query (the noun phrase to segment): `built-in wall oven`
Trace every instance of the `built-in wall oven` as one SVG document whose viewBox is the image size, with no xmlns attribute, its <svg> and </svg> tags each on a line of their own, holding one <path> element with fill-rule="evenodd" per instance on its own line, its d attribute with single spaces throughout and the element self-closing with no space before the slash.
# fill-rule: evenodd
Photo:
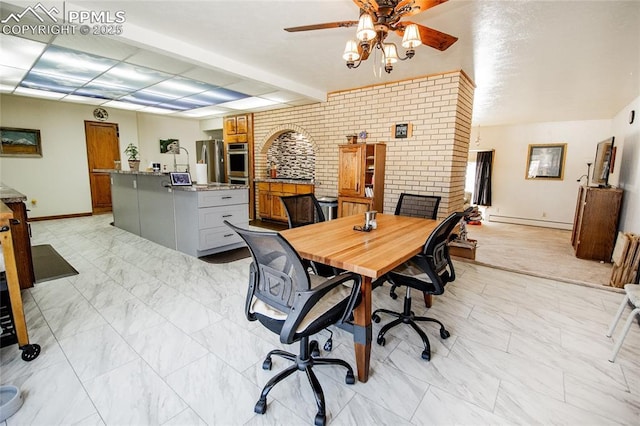
<svg viewBox="0 0 640 426">
<path fill-rule="evenodd" d="M 244 178 L 244 183 L 248 182 L 249 172 L 249 160 L 248 143 L 229 143 L 227 146 L 227 175 L 229 183 L 239 183 L 240 179 Z M 236 182 L 232 182 L 233 178 Z"/>
</svg>

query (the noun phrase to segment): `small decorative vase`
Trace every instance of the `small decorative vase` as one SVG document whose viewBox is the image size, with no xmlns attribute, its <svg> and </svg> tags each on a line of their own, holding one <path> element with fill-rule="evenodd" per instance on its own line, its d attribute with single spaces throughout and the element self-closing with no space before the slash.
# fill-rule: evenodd
<svg viewBox="0 0 640 426">
<path fill-rule="evenodd" d="M 128 160 L 129 167 L 131 171 L 139 171 L 140 160 Z"/>
</svg>

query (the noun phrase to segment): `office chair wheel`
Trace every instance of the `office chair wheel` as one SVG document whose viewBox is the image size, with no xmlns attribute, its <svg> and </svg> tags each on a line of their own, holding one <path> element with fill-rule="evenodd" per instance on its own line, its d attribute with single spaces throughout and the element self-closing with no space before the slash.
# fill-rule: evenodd
<svg viewBox="0 0 640 426">
<path fill-rule="evenodd" d="M 263 414 L 266 412 L 267 408 L 267 404 L 266 399 L 260 399 L 256 404 L 254 408 L 254 412 L 258 414 Z"/>
<path fill-rule="evenodd" d="M 40 345 L 36 344 L 27 344 L 20 348 L 22 352 L 21 356 L 22 360 L 29 362 L 37 358 L 41 351 L 41 349 Z"/>
<path fill-rule="evenodd" d="M 386 342 L 385 338 L 383 337 L 378 337 L 377 339 L 377 343 L 382 346 L 385 346 Z"/>
<path fill-rule="evenodd" d="M 371 320 L 375 323 L 379 323 L 381 319 L 379 315 L 378 314 L 374 314 L 371 316 Z"/>
<path fill-rule="evenodd" d="M 424 350 L 421 355 L 422 359 L 424 359 L 428 361 L 430 361 L 430 352 L 426 350 Z"/>
<path fill-rule="evenodd" d="M 332 339 L 330 339 L 326 341 L 323 347 L 325 351 L 330 352 L 332 349 Z"/>
<path fill-rule="evenodd" d="M 269 357 L 263 361 L 262 369 L 265 370 L 271 370 L 272 364 L 272 359 Z"/>
<path fill-rule="evenodd" d="M 395 292 L 395 290 L 392 286 L 392 289 L 390 291 L 390 297 L 394 300 L 396 300 L 398 296 L 397 295 Z"/>
<path fill-rule="evenodd" d="M 353 373 L 349 371 L 346 376 L 345 381 L 346 384 L 350 385 L 355 384 L 355 377 Z"/>
<path fill-rule="evenodd" d="M 326 423 L 326 416 L 322 414 L 318 414 L 315 416 L 314 425 L 317 426 L 324 426 Z"/>
<path fill-rule="evenodd" d="M 311 357 L 320 357 L 319 345 L 317 340 L 312 340 L 309 345 Z"/>
<path fill-rule="evenodd" d="M 440 330 L 440 335 L 442 339 L 446 339 L 450 337 L 450 333 L 445 329 L 444 328 Z"/>
</svg>

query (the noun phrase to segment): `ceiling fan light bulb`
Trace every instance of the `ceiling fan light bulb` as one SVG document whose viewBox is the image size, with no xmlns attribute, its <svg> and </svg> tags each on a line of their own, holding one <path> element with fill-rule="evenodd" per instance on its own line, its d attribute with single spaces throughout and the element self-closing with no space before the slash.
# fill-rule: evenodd
<svg viewBox="0 0 640 426">
<path fill-rule="evenodd" d="M 348 40 L 346 44 L 345 49 L 343 55 L 343 59 L 348 62 L 351 62 L 352 64 L 360 58 L 360 54 L 358 52 L 358 45 L 356 41 L 352 40 Z"/>
<path fill-rule="evenodd" d="M 398 61 L 398 57 L 396 45 L 392 43 L 385 43 L 384 46 L 384 60 L 386 65 L 392 64 Z"/>
<path fill-rule="evenodd" d="M 413 49 L 417 47 L 422 44 L 419 34 L 418 28 L 416 24 L 410 24 L 405 27 L 402 43 L 402 46 L 407 49 Z"/>
<path fill-rule="evenodd" d="M 375 39 L 376 35 L 376 32 L 373 25 L 373 20 L 370 14 L 363 13 L 360 17 L 359 20 L 356 35 L 359 41 L 369 41 Z"/>
</svg>

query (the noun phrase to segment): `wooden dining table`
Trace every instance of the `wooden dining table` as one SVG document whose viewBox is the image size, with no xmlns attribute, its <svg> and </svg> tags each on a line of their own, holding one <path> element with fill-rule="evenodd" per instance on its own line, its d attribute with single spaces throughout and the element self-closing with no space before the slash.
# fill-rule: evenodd
<svg viewBox="0 0 640 426">
<path fill-rule="evenodd" d="M 420 252 L 427 238 L 439 222 L 435 220 L 383 214 L 377 214 L 377 228 L 367 232 L 354 230 L 354 226 L 364 226 L 364 215 L 354 215 L 282 231 L 280 233 L 296 250 L 302 258 L 326 264 L 362 275 L 361 302 L 354 311 L 353 335 L 358 376 L 359 381 L 364 382 L 368 381 L 372 335 L 371 315 L 372 311 L 372 282 Z"/>
</svg>

